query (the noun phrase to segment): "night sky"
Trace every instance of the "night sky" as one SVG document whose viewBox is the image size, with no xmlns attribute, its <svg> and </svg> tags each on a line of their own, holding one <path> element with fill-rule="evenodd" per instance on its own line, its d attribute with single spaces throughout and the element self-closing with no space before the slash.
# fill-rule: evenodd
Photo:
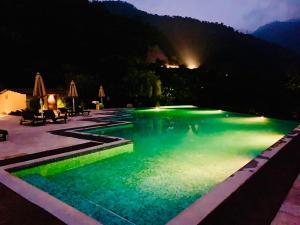
<svg viewBox="0 0 300 225">
<path fill-rule="evenodd" d="M 229 25 L 237 29 L 245 31 L 252 31 L 264 24 L 277 20 L 286 20 L 294 18 L 300 18 L 300 0 L 126 0 L 126 1 L 135 5 L 139 9 L 152 13 L 162 15 L 174 15 L 187 16 L 203 20 L 217 22 L 222 22 L 227 25 Z"/>
</svg>

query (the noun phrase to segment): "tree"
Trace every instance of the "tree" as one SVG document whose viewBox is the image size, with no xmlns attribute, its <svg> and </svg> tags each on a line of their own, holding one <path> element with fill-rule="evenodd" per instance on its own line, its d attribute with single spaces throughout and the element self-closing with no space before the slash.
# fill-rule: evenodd
<svg viewBox="0 0 300 225">
<path fill-rule="evenodd" d="M 124 90 L 123 92 L 127 96 L 128 100 L 132 102 L 138 106 L 151 106 L 156 105 L 159 101 L 161 94 L 161 82 L 155 72 L 150 70 L 142 70 L 132 69 L 126 77 L 124 78 L 123 83 Z"/>
</svg>

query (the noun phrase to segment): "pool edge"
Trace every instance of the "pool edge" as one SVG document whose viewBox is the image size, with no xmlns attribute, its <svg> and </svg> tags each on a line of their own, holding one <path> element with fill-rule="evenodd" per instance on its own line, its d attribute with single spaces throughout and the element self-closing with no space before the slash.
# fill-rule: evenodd
<svg viewBox="0 0 300 225">
<path fill-rule="evenodd" d="M 220 205 L 230 196 L 240 188 L 243 184 L 260 170 L 260 169 L 289 143 L 296 137 L 300 134 L 300 124 L 288 134 L 283 137 L 275 143 L 245 165 L 211 190 L 199 198 L 193 203 L 188 207 L 182 211 L 169 221 L 166 225 L 197 225 L 199 224 Z"/>
<path fill-rule="evenodd" d="M 103 224 L 97 221 L 80 211 L 74 208 L 45 192 L 10 174 L 10 173 L 2 169 L 0 171 L 0 182 L 7 187 L 25 199 L 43 209 L 51 214 L 63 222 L 67 224 L 82 225 L 86 224 L 87 225 L 101 225 Z"/>
</svg>

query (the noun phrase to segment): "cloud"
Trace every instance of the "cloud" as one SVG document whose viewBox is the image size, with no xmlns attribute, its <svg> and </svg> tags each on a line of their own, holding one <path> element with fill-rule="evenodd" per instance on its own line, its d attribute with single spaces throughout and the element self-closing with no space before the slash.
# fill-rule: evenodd
<svg viewBox="0 0 300 225">
<path fill-rule="evenodd" d="M 267 23 L 275 21 L 283 21 L 288 20 L 294 18 L 299 18 L 300 16 L 300 1 L 298 0 L 266 0 L 261 2 L 263 2 L 264 3 L 258 5 L 249 12 L 249 13 L 244 16 L 243 20 L 247 26 L 251 29 L 255 29 L 260 26 Z"/>
<path fill-rule="evenodd" d="M 176 15 L 193 17 L 202 20 L 217 22 L 222 22 L 225 24 L 232 26 L 237 29 L 244 29 L 253 30 L 266 23 L 278 20 L 286 20 L 300 17 L 300 0 L 126 0 L 129 2 L 134 4 L 137 8 L 153 13 L 164 15 Z"/>
</svg>

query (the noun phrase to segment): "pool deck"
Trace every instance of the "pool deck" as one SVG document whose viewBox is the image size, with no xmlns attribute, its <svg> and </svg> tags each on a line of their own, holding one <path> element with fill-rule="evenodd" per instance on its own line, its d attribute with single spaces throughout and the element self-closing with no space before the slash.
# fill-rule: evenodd
<svg viewBox="0 0 300 225">
<path fill-rule="evenodd" d="M 74 138 L 70 137 L 55 135 L 51 134 L 50 131 L 56 130 L 73 128 L 78 127 L 82 127 L 95 125 L 95 122 L 87 120 L 92 118 L 99 117 L 105 117 L 109 116 L 108 111 L 104 111 L 103 115 L 98 113 L 100 112 L 92 111 L 90 116 L 78 116 L 69 118 L 66 124 L 62 123 L 58 124 L 48 124 L 44 126 L 25 126 L 19 125 L 19 117 L 14 116 L 0 115 L 0 125 L 1 129 L 8 130 L 9 134 L 7 142 L 0 142 L 0 160 L 6 159 L 29 154 L 46 151 L 53 149 L 63 148 L 73 146 L 90 142 L 90 140 Z M 112 113 L 115 111 L 111 111 Z"/>
<path fill-rule="evenodd" d="M 300 173 L 297 178 L 289 192 L 284 202 L 281 206 L 275 218 L 272 223 L 272 225 L 290 225 L 288 224 L 299 225 L 300 223 Z"/>
<path fill-rule="evenodd" d="M 219 224 L 226 225 L 243 225 L 247 224 L 256 225 L 270 224 L 275 225 L 300 225 L 300 165 L 300 156 L 297 150 L 300 149 L 300 134 L 294 136 L 292 141 L 286 145 L 284 150 L 277 154 L 265 165 L 243 185 L 231 195 L 202 221 L 200 224 L 207 225 Z M 88 137 L 67 131 L 77 128 L 84 127 L 91 127 L 101 125 L 106 125 L 109 123 L 96 121 L 96 118 L 110 117 L 119 110 L 111 109 L 113 110 L 100 111 L 92 110 L 91 116 L 83 116 L 73 117 L 68 120 L 67 124 L 48 124 L 45 126 L 23 126 L 19 125 L 19 117 L 0 115 L 0 128 L 5 129 L 9 131 L 8 141 L 4 142 L 0 142 L 0 167 L 13 163 L 45 157 L 50 157 L 56 154 L 61 154 L 88 148 L 99 146 L 110 140 L 101 139 L 92 136 Z M 0 192 L 3 197 L 0 203 L 0 224 L 20 224 L 20 220 L 24 224 L 41 224 L 41 220 L 45 224 L 65 224 L 50 213 L 23 198 L 0 182 Z M 263 209 L 269 205 L 268 200 L 273 206 L 269 211 Z M 264 217 L 258 215 L 258 211 L 262 214 L 269 214 Z M 262 220 L 255 220 L 255 217 L 260 217 Z M 270 175 L 272 171 L 279 174 Z M 272 195 L 279 196 L 273 200 Z M 283 173 L 279 170 L 287 170 Z M 291 158 L 291 165 L 288 163 Z"/>
</svg>

